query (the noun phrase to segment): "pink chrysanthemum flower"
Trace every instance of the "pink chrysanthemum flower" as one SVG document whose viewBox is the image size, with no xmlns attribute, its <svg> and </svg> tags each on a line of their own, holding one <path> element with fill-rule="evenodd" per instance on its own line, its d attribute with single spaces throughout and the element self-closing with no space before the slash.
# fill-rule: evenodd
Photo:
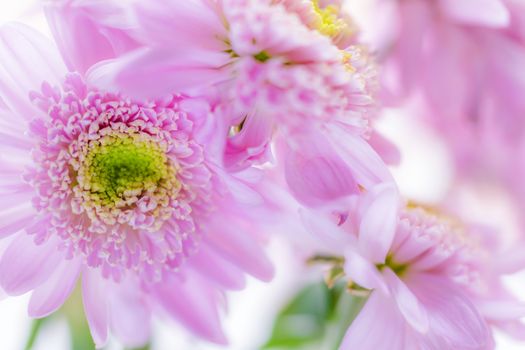
<svg viewBox="0 0 525 350">
<path fill-rule="evenodd" d="M 155 0 L 145 5 L 136 3 L 137 29 L 128 31 L 143 42 L 146 47 L 112 61 L 102 63 L 88 72 L 89 79 L 99 84 L 116 85 L 133 95 L 146 91 L 163 92 L 178 89 L 195 94 L 210 94 L 217 98 L 218 110 L 232 127 L 232 136 L 227 145 L 227 165 L 234 168 L 272 160 L 269 148 L 276 135 L 274 130 L 282 130 L 286 138 L 292 138 L 296 129 L 308 127 L 318 128 L 325 123 L 332 123 L 347 129 L 351 137 L 366 139 L 370 137 L 371 129 L 369 121 L 374 111 L 372 94 L 375 89 L 374 71 L 365 51 L 356 46 L 342 46 L 351 42 L 350 25 L 345 16 L 339 14 L 341 4 L 315 1 L 302 2 L 261 0 L 254 1 L 236 0 L 220 1 L 192 0 L 183 3 L 169 0 Z M 151 72 L 159 73 L 160 79 L 151 79 Z"/>
<path fill-rule="evenodd" d="M 329 250 L 343 256 L 341 264 L 350 283 L 351 290 L 360 293 L 370 293 L 365 306 L 349 328 L 340 349 L 382 350 L 451 349 L 494 349 L 490 325 L 518 333 L 524 327 L 518 320 L 525 315 L 525 307 L 506 291 L 501 280 L 504 270 L 486 266 L 494 252 L 494 246 L 485 245 L 480 239 L 476 227 L 466 225 L 457 220 L 422 207 L 410 205 L 398 215 L 390 209 L 395 198 L 388 187 L 377 188 L 358 199 L 354 208 L 349 214 L 339 216 L 337 223 L 317 217 L 315 211 L 305 212 L 304 219 L 311 232 L 322 236 Z"/>
<path fill-rule="evenodd" d="M 174 94 L 145 102 L 132 100 L 118 93 L 107 93 L 85 83 L 78 73 L 68 73 L 51 42 L 26 27 L 11 25 L 0 29 L 1 52 L 5 54 L 0 63 L 0 117 L 0 192 L 3 198 L 0 208 L 0 237 L 12 240 L 0 259 L 0 285 L 11 296 L 32 291 L 28 313 L 34 317 L 43 317 L 59 309 L 80 279 L 87 319 L 97 346 L 105 345 L 110 329 L 125 345 L 138 346 L 148 341 L 152 311 L 159 309 L 181 322 L 198 335 L 220 344 L 226 341 L 220 327 L 219 310 L 222 290 L 243 288 L 245 272 L 264 280 L 271 278 L 272 268 L 258 243 L 260 232 L 250 224 L 262 216 L 261 198 L 246 178 L 257 179 L 254 173 L 226 173 L 222 168 L 222 153 L 228 128 L 212 117 L 207 101 Z"/>
</svg>

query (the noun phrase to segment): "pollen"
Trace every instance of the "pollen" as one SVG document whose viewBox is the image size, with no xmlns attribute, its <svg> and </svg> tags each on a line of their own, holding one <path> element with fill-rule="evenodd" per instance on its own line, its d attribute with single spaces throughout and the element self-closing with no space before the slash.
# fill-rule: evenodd
<svg viewBox="0 0 525 350">
<path fill-rule="evenodd" d="M 339 34 L 348 30 L 348 24 L 340 16 L 340 10 L 334 5 L 328 5 L 322 8 L 319 4 L 319 0 L 312 0 L 313 8 L 315 13 L 316 19 L 316 28 L 320 33 L 329 37 L 333 38 L 339 35 Z"/>
<path fill-rule="evenodd" d="M 342 51 L 342 62 L 346 70 L 351 73 L 354 73 L 358 70 L 353 66 L 353 58 L 354 60 L 353 54 L 347 51 Z"/>
</svg>

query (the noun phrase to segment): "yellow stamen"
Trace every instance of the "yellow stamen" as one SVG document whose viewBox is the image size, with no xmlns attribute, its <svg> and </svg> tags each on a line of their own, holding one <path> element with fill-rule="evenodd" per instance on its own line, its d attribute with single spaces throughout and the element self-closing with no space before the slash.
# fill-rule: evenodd
<svg viewBox="0 0 525 350">
<path fill-rule="evenodd" d="M 340 9 L 334 5 L 329 5 L 322 8 L 319 4 L 319 0 L 312 0 L 313 8 L 316 15 L 316 28 L 320 33 L 329 37 L 333 38 L 337 36 L 341 33 L 349 29 L 348 23 L 340 17 Z"/>
</svg>

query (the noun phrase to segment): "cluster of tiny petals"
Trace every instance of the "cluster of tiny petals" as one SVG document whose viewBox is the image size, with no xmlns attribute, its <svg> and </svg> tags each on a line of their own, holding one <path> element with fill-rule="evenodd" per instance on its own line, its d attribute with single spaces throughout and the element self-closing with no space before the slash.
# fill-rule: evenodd
<svg viewBox="0 0 525 350">
<path fill-rule="evenodd" d="M 396 236 L 389 255 L 391 261 L 397 266 L 404 265 L 407 270 L 427 271 L 443 269 L 452 274 L 469 274 L 460 264 L 462 260 L 461 255 L 467 253 L 467 249 L 472 243 L 462 224 L 451 218 L 422 207 L 411 207 L 404 210 L 400 215 Z"/>
<path fill-rule="evenodd" d="M 95 229 L 95 222 L 105 232 L 104 226 L 108 226 L 130 222 L 134 228 L 141 228 L 151 232 L 159 230 L 164 221 L 171 217 L 173 209 L 171 205 L 176 199 L 180 189 L 180 183 L 176 177 L 176 170 L 166 157 L 166 143 L 148 134 L 138 132 L 133 128 L 121 123 L 117 123 L 90 135 L 84 133 L 78 141 L 71 144 L 70 149 L 81 150 L 78 158 L 72 159 L 71 163 L 78 183 L 74 188 L 73 210 L 75 214 L 86 213 L 93 224 L 91 228 Z M 137 217 L 146 218 L 141 222 L 136 221 Z M 139 211 L 142 215 L 136 215 Z"/>
<path fill-rule="evenodd" d="M 24 177 L 35 189 L 34 206 L 49 223 L 44 235 L 58 235 L 62 240 L 62 247 L 71 256 L 82 255 L 90 266 L 101 267 L 104 274 L 118 280 L 126 270 L 135 270 L 149 280 L 159 279 L 165 269 L 177 269 L 197 247 L 199 240 L 198 217 L 207 215 L 210 208 L 211 174 L 205 163 L 202 147 L 192 139 L 193 127 L 192 116 L 180 109 L 181 96 L 171 96 L 161 101 L 138 103 L 119 95 L 89 89 L 77 74 L 69 74 L 62 88 L 54 88 L 45 83 L 41 92 L 32 93 L 32 99 L 48 116 L 31 122 L 30 131 L 37 141 L 33 154 L 35 165 Z"/>
<path fill-rule="evenodd" d="M 225 16 L 229 25 L 231 48 L 236 54 L 236 61 L 232 68 L 235 77 L 231 100 L 236 104 L 239 111 L 244 111 L 256 105 L 267 111 L 276 111 L 278 124 L 293 129 L 304 126 L 306 122 L 324 122 L 333 121 L 343 124 L 356 134 L 367 137 L 371 132 L 369 121 L 376 113 L 373 97 L 377 87 L 377 81 L 374 68 L 366 51 L 356 46 L 349 46 L 342 50 L 324 33 L 315 26 L 313 18 L 323 17 L 325 21 L 335 21 L 340 24 L 346 22 L 337 16 L 340 6 L 339 2 L 311 1 L 302 2 L 278 0 L 266 1 L 229 0 L 223 3 Z"/>
<path fill-rule="evenodd" d="M 306 122 L 338 122 L 350 127 L 357 134 L 366 135 L 369 131 L 369 120 L 371 119 L 374 105 L 366 84 L 361 76 L 348 71 L 342 64 L 320 63 L 309 65 L 296 65 L 284 67 L 282 61 L 274 59 L 262 65 L 252 60 L 244 60 L 238 64 L 239 74 L 234 91 L 241 109 L 255 104 L 266 107 L 266 109 L 275 111 L 279 124 L 290 129 L 300 128 Z"/>
<path fill-rule="evenodd" d="M 307 1 L 285 0 L 275 0 L 284 4 L 288 10 L 296 13 L 307 26 L 330 38 L 334 44 L 343 49 L 355 40 L 357 29 L 355 25 L 348 16 L 343 13 L 341 0 L 315 0 Z"/>
<path fill-rule="evenodd" d="M 265 57 L 281 59 L 288 63 L 304 63 L 322 60 L 332 62 L 338 61 L 340 57 L 339 49 L 333 45 L 329 38 L 305 24 L 297 13 L 288 10 L 285 5 L 277 1 L 261 0 L 257 1 L 247 0 L 224 0 L 222 5 L 224 14 L 229 26 L 229 40 L 235 53 L 240 57 L 250 56 L 254 57 L 264 52 Z"/>
<path fill-rule="evenodd" d="M 335 37 L 346 30 L 347 30 L 348 24 L 343 19 L 339 17 L 339 9 L 334 4 L 330 4 L 324 7 L 320 5 L 318 0 L 312 0 L 312 3 L 315 15 L 315 24 L 317 29 L 323 34 L 331 37 Z"/>
</svg>

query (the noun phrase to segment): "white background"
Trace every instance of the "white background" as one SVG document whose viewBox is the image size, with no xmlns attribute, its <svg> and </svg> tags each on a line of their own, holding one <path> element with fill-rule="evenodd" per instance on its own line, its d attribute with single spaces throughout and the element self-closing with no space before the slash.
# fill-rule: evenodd
<svg viewBox="0 0 525 350">
<path fill-rule="evenodd" d="M 274 315 L 287 299 L 309 276 L 305 276 L 300 263 L 291 258 L 291 251 L 282 240 L 276 239 L 270 245 L 269 249 L 277 267 L 277 276 L 271 284 L 265 284 L 254 280 L 250 280 L 247 290 L 230 294 L 228 316 L 225 320 L 225 327 L 231 342 L 228 349 L 237 350 L 255 350 L 266 338 L 270 329 Z M 382 129 L 398 143 L 404 155 L 403 165 L 394 171 L 404 194 L 419 200 L 432 201 L 439 199 L 446 190 L 453 175 L 448 156 L 443 146 L 435 136 L 410 122 L 399 113 L 391 112 L 382 125 Z M 28 334 L 30 321 L 26 316 L 27 296 L 9 298 L 0 302 L 0 350 L 18 350 L 22 348 Z M 217 350 L 222 348 L 200 343 L 173 323 L 157 321 L 154 328 L 155 338 L 154 348 L 160 350 Z M 15 20 L 22 21 L 48 34 L 45 21 L 34 0 L 1 0 L 0 9 L 0 23 Z M 36 350 L 68 350 L 68 334 L 65 324 L 58 324 L 50 328 L 45 328 Z M 509 226 L 508 204 L 504 197 L 495 196 L 491 193 L 491 207 L 480 208 L 485 215 L 485 219 L 502 226 Z M 525 344 L 519 344 L 497 333 L 498 349 L 505 350 L 525 349 Z M 525 274 L 509 277 L 508 284 L 519 294 L 525 297 Z M 111 344 L 110 349 L 121 349 L 117 344 Z M 433 157 L 427 157 L 430 151 Z"/>
</svg>

